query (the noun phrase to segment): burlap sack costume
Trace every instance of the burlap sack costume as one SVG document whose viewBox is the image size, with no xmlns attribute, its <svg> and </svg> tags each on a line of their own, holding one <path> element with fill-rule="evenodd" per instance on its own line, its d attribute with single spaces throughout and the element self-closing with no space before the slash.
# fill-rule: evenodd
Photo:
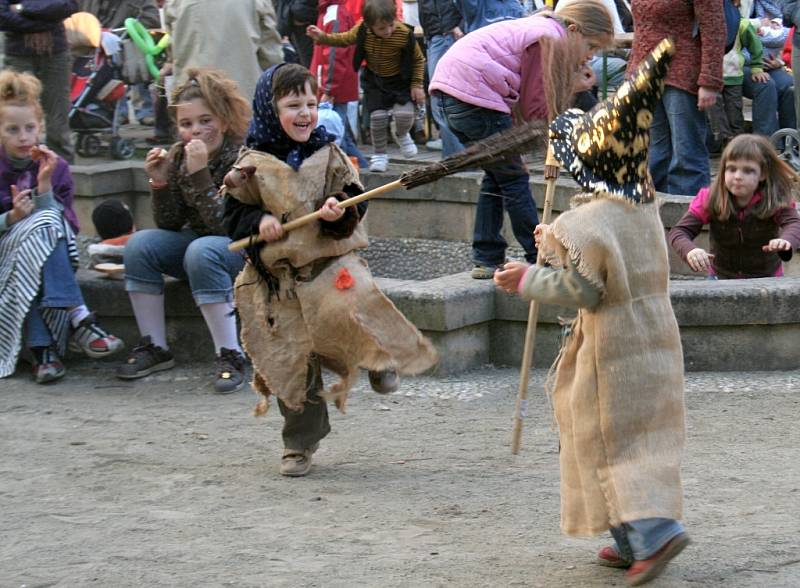
<svg viewBox="0 0 800 588">
<path fill-rule="evenodd" d="M 578 206 L 562 214 L 553 224 L 543 246 L 567 269 L 577 271 L 600 295 L 598 305 L 580 309 L 557 361 L 551 395 L 560 435 L 561 495 L 561 529 L 568 535 L 593 535 L 632 520 L 654 517 L 681 519 L 682 509 L 680 466 L 684 442 L 683 360 L 679 333 L 668 292 L 669 268 L 665 236 L 646 167 L 648 116 L 660 96 L 673 45 L 665 40 L 612 100 L 601 104 L 588 114 L 571 110 L 551 124 L 551 137 L 556 155 L 588 193 L 579 197 Z M 541 275 L 549 268 L 535 268 L 527 273 L 520 292 L 539 300 L 546 294 Z"/>
<path fill-rule="evenodd" d="M 368 245 L 365 228 L 360 223 L 350 237 L 338 240 L 321 234 L 318 221 L 286 233 L 281 240 L 267 244 L 260 250 L 260 261 L 273 278 L 266 281 L 252 264 L 248 264 L 236 280 L 235 297 L 242 324 L 242 340 L 255 369 L 254 388 L 265 397 L 275 393 L 290 409 L 300 410 L 306 398 L 306 373 L 309 359 L 313 353 L 320 358 L 322 365 L 336 373 L 341 379 L 324 390 L 323 397 L 333 399 L 343 411 L 348 392 L 358 378 L 358 368 L 373 370 L 392 368 L 403 374 L 416 374 L 431 368 L 439 358 L 432 344 L 414 327 L 378 289 L 364 261 L 352 251 Z M 328 144 L 303 161 L 298 172 L 272 155 L 256 151 L 244 151 L 237 162 L 238 167 L 255 166 L 255 175 L 243 186 L 229 193 L 244 203 L 259 206 L 285 222 L 317 210 L 327 195 L 340 191 L 348 184 L 360 184 L 356 170 L 341 150 L 334 144 Z"/>
</svg>

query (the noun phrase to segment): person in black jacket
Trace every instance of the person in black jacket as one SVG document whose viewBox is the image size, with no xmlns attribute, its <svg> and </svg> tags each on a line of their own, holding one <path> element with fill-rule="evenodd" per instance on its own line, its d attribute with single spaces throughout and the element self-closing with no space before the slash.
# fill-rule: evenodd
<svg viewBox="0 0 800 588">
<path fill-rule="evenodd" d="M 438 61 L 444 54 L 463 34 L 459 26 L 462 16 L 457 6 L 453 0 L 419 0 L 418 4 L 420 23 L 423 29 L 427 48 L 427 59 L 428 79 L 432 78 Z M 438 97 L 431 95 L 431 105 L 432 115 L 439 129 L 442 146 L 442 157 L 445 158 L 463 150 L 463 146 L 453 133 L 449 130 L 438 106 Z"/>
<path fill-rule="evenodd" d="M 78 10 L 77 0 L 28 0 L 18 3 L 0 0 L 0 30 L 6 33 L 5 66 L 20 71 L 30 72 L 42 82 L 43 89 L 41 99 L 46 121 L 46 145 L 70 163 L 74 163 L 74 153 L 69 125 L 71 61 L 63 21 Z"/>
<path fill-rule="evenodd" d="M 314 45 L 312 40 L 306 34 L 307 26 L 315 24 L 318 16 L 318 7 L 317 0 L 277 0 L 278 31 L 283 36 L 289 38 L 296 51 L 299 62 L 306 68 L 310 67 Z"/>
</svg>

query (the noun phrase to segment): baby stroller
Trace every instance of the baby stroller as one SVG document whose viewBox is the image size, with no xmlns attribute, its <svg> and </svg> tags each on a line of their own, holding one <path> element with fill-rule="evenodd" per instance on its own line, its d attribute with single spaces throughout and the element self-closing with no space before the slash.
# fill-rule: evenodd
<svg viewBox="0 0 800 588">
<path fill-rule="evenodd" d="M 127 99 L 127 87 L 122 78 L 122 57 L 120 37 L 103 33 L 96 17 L 89 13 L 77 13 L 65 22 L 73 55 L 73 69 L 71 79 L 71 98 L 72 106 L 69 112 L 70 127 L 76 134 L 76 151 L 83 157 L 94 157 L 100 155 L 102 148 L 101 136 L 110 136 L 109 151 L 113 158 L 122 160 L 131 158 L 136 150 L 133 142 L 118 135 L 122 101 Z"/>
</svg>

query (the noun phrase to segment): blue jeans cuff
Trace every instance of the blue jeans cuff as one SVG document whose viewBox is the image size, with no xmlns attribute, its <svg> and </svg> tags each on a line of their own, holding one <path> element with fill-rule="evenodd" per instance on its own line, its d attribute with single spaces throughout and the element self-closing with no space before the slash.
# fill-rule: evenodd
<svg viewBox="0 0 800 588">
<path fill-rule="evenodd" d="M 226 302 L 233 302 L 233 289 L 221 290 L 200 290 L 192 292 L 192 294 L 197 305 L 221 303 Z"/>
<path fill-rule="evenodd" d="M 164 293 L 164 284 L 163 280 L 159 282 L 155 282 L 132 277 L 126 274 L 125 277 L 125 290 L 128 292 L 135 292 L 154 295 L 160 295 Z"/>
</svg>

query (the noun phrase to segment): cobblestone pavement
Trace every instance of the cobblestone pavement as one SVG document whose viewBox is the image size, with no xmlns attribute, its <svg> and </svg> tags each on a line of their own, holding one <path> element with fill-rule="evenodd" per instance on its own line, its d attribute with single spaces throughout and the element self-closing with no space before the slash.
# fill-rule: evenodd
<svg viewBox="0 0 800 588">
<path fill-rule="evenodd" d="M 317 454 L 310 477 L 286 480 L 278 475 L 281 419 L 275 406 L 263 420 L 250 416 L 256 397 L 246 390 L 227 397 L 211 394 L 209 369 L 185 366 L 136 383 L 109 379 L 106 363 L 78 361 L 60 384 L 35 386 L 24 373 L 0 383 L 0 586 L 316 586 L 321 587 L 624 586 L 622 572 L 594 565 L 593 554 L 607 538 L 573 539 L 558 531 L 558 442 L 542 387 L 544 371 L 533 373 L 522 452 L 516 457 L 509 453 L 510 426 L 519 371 L 487 367 L 452 378 L 406 378 L 397 394 L 379 397 L 362 381 L 353 394 L 347 415 L 332 413 L 333 431 Z M 686 505 L 685 522 L 694 542 L 653 586 L 800 587 L 800 427 L 800 372 L 782 373 L 704 373 L 687 375 L 688 440 L 684 471 Z"/>
</svg>

